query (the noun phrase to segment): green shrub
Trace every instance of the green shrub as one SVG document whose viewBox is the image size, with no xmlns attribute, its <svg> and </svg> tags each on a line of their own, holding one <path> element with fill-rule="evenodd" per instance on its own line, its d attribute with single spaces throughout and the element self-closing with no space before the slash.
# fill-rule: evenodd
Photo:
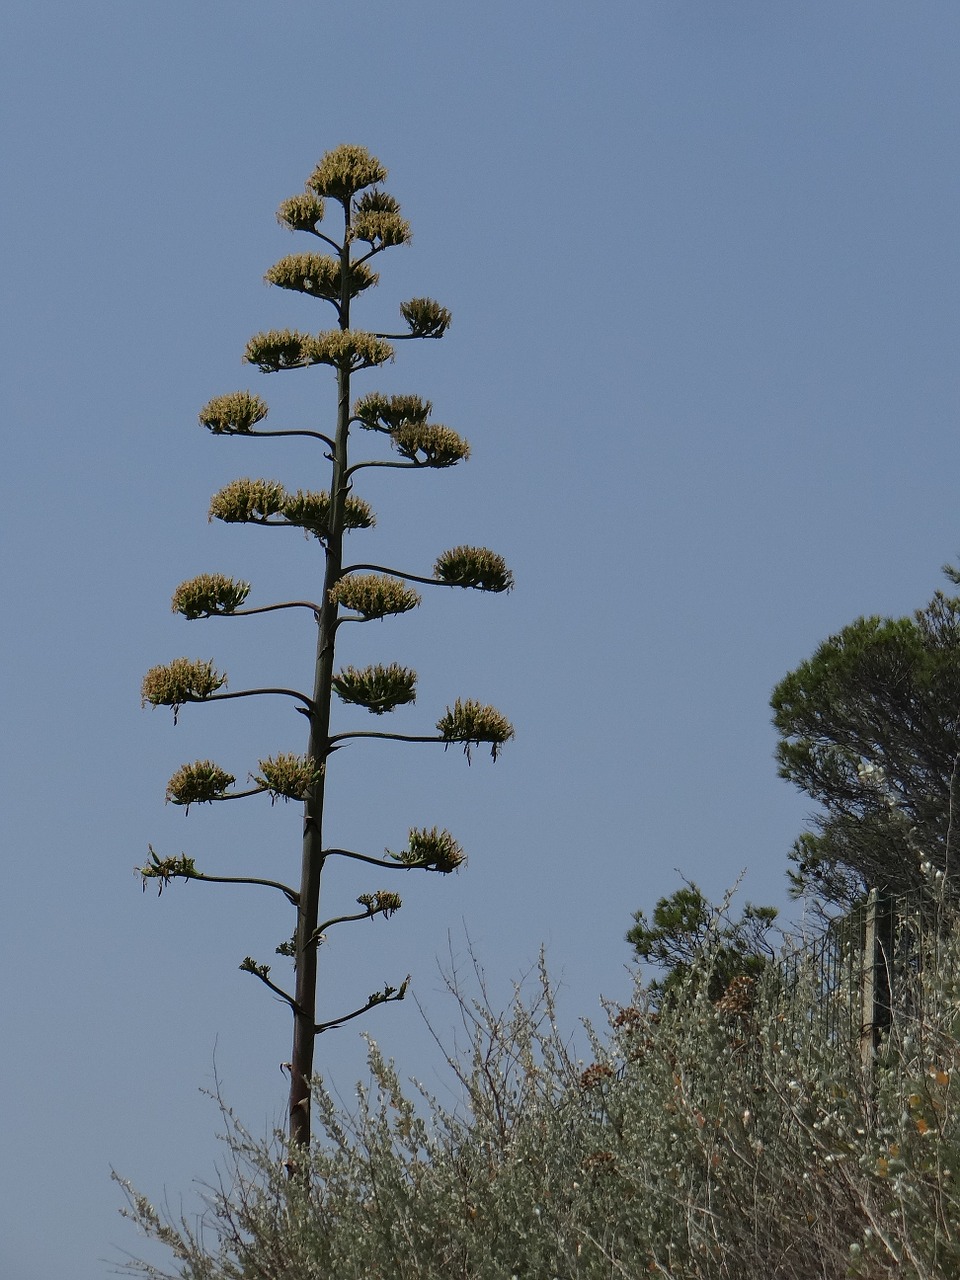
<svg viewBox="0 0 960 1280">
<path fill-rule="evenodd" d="M 713 998 L 713 958 L 703 953 L 684 976 L 684 997 L 653 1007 L 641 985 L 629 1007 L 612 1007 L 606 1034 L 589 1033 L 592 1061 L 576 1061 L 556 1023 L 549 980 L 499 1014 L 482 991 L 477 999 L 450 982 L 473 1039 L 447 1059 L 464 1103 L 451 1109 L 417 1087 L 407 1088 L 371 1042 L 370 1079 L 351 1114 L 317 1081 L 315 1097 L 317 1135 L 308 1163 L 279 1136 L 257 1141 L 225 1110 L 230 1166 L 209 1193 L 202 1222 L 167 1221 L 129 1187 L 130 1216 L 175 1254 L 171 1272 L 133 1263 L 131 1273 L 182 1280 L 450 1280 L 611 1280 L 656 1275 L 674 1280 L 799 1280 L 896 1277 L 943 1280 L 960 1275 L 960 1131 L 955 1064 L 960 1060 L 960 945 L 953 922 L 917 960 L 916 993 L 867 1074 L 856 1045 L 820 1014 L 824 993 L 813 964 L 773 967 L 756 978 L 739 975 L 720 999 Z"/>
</svg>

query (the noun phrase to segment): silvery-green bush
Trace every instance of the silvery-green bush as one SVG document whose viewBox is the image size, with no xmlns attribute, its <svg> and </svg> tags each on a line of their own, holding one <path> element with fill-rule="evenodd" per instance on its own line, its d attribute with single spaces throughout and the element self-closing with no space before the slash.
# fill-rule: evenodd
<svg viewBox="0 0 960 1280">
<path fill-rule="evenodd" d="M 229 1165 L 205 1195 L 206 1210 L 196 1221 L 167 1219 L 128 1186 L 129 1215 L 174 1255 L 170 1270 L 133 1262 L 127 1272 L 183 1280 L 451 1280 L 609 1280 L 656 1275 L 684 1280 L 945 1279 L 960 1274 L 960 1127 L 957 1104 L 960 1021 L 960 951 L 954 919 L 941 913 L 932 940 L 916 953 L 911 998 L 866 1072 L 856 1039 L 823 1016 L 824 987 L 815 965 L 773 966 L 759 979 L 739 979 L 720 1000 L 711 999 L 712 960 L 706 952 L 668 1001 L 652 1007 L 641 985 L 632 1006 L 611 1008 L 607 1033 L 589 1035 L 593 1060 L 578 1061 L 557 1027 L 548 979 L 502 1014 L 452 983 L 470 1040 L 447 1059 L 461 1103 L 448 1106 L 403 1079 L 370 1043 L 370 1078 L 351 1113 L 316 1083 L 317 1134 L 308 1161 L 279 1135 L 259 1141 L 224 1110 Z M 857 993 L 838 988 L 829 999 L 854 1001 Z"/>
</svg>

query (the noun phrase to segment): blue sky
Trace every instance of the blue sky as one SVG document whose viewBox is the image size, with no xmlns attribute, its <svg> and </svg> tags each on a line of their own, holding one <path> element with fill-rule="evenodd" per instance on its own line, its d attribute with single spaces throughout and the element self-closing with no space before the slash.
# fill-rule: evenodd
<svg viewBox="0 0 960 1280">
<path fill-rule="evenodd" d="M 455 314 L 447 339 L 411 348 L 361 388 L 419 392 L 475 447 L 468 466 L 439 474 L 374 473 L 365 491 L 380 520 L 352 549 L 417 570 L 455 543 L 490 544 L 509 558 L 518 586 L 508 598 L 440 592 L 413 617 L 357 629 L 347 661 L 404 661 L 420 670 L 420 703 L 400 723 L 413 732 L 460 694 L 496 703 L 518 728 L 500 763 L 422 747 L 359 745 L 337 759 L 330 821 L 340 840 L 377 852 L 416 825 L 448 825 L 472 859 L 458 877 L 404 879 L 399 916 L 341 932 L 322 958 L 330 1013 L 405 973 L 441 1034 L 453 1021 L 436 965 L 472 944 L 503 999 L 545 943 L 570 1027 L 628 993 L 629 918 L 690 875 L 717 897 L 744 871 L 746 895 L 783 904 L 786 855 L 809 806 L 775 775 L 769 690 L 828 634 L 862 613 L 900 613 L 926 602 L 960 543 L 957 496 L 960 9 L 928 0 L 760 0 L 521 4 L 287 4 L 7 0 L 2 25 L 4 349 L 3 800 L 0 1271 L 12 1280 L 95 1279 L 138 1240 L 118 1216 L 110 1165 L 175 1207 L 216 1161 L 216 1109 L 198 1092 L 220 1074 L 225 1095 L 255 1132 L 282 1116 L 289 1023 L 283 1009 L 236 966 L 248 951 L 265 960 L 289 930 L 283 908 L 253 891 L 191 885 L 144 897 L 132 872 L 147 848 L 193 854 L 204 869 L 296 874 L 298 814 L 260 799 L 189 814 L 163 806 L 165 780 L 182 761 L 211 756 L 241 776 L 267 752 L 303 749 L 302 720 L 286 707 L 239 701 L 170 715 L 138 707 L 142 671 L 179 655 L 216 658 L 236 687 L 310 680 L 310 623 L 285 616 L 188 624 L 168 611 L 178 581 L 212 569 L 251 579 L 258 602 L 303 596 L 319 576 L 319 551 L 296 535 L 206 524 L 209 494 L 239 474 L 320 488 L 321 459 L 298 443 L 212 439 L 195 422 L 210 397 L 246 386 L 265 396 L 277 421 L 332 413 L 332 387 L 321 371 L 262 376 L 239 362 L 247 337 L 268 327 L 325 327 L 310 301 L 263 286 L 263 271 L 297 246 L 272 217 L 330 146 L 359 141 L 383 159 L 416 239 L 384 257 L 369 315 L 383 318 L 411 294 L 434 295 Z M 440 1067 L 415 1006 L 381 1009 L 364 1024 L 401 1068 L 439 1088 Z M 356 1023 L 320 1041 L 319 1066 L 348 1102 L 364 1061 Z M 336 867 L 325 895 L 332 913 L 381 883 Z"/>
</svg>

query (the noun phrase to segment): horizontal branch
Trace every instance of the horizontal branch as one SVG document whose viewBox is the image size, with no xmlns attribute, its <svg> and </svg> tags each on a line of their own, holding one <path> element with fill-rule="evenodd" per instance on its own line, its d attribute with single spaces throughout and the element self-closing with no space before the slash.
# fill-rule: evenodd
<svg viewBox="0 0 960 1280">
<path fill-rule="evenodd" d="M 299 892 L 282 883 L 273 880 L 254 877 L 236 876 L 219 876 L 197 872 L 193 872 L 182 877 L 188 880 L 194 879 L 208 882 L 232 884 L 242 884 L 273 888 L 279 890 L 293 906 L 298 907 L 300 900 Z"/>
<path fill-rule="evenodd" d="M 462 584 L 442 580 L 435 577 L 428 577 L 373 564 L 354 564 L 342 569 L 342 576 L 355 572 L 365 571 L 370 572 L 376 572 L 427 585 L 436 585 L 444 587 L 451 587 L 462 586 Z"/>
<path fill-rule="evenodd" d="M 207 797 L 199 801 L 192 801 L 188 803 L 210 803 L 245 798 L 263 793 L 268 789 L 262 786 L 258 786 L 247 790 L 228 792 Z M 184 803 L 179 800 L 174 803 Z"/>
<path fill-rule="evenodd" d="M 271 605 L 251 608 L 238 608 L 228 612 L 215 611 L 200 615 L 200 619 L 219 617 L 250 616 L 279 610 L 302 607 L 310 610 L 315 614 L 319 614 L 320 606 L 313 602 L 307 601 L 291 601 Z"/>
<path fill-rule="evenodd" d="M 314 1029 L 314 1034 L 321 1034 L 327 1030 L 336 1028 L 355 1018 L 360 1016 L 380 1004 L 404 999 L 409 981 L 409 974 L 399 988 L 386 987 L 383 992 L 374 993 L 364 1005 L 350 1013 L 329 1021 L 315 1024 Z"/>
<path fill-rule="evenodd" d="M 273 437 L 296 436 L 315 438 L 328 445 L 331 449 L 335 447 L 335 442 L 325 434 L 308 429 L 290 429 L 268 430 L 246 429 L 248 430 L 230 432 L 231 435 L 243 437 L 251 436 L 262 437 Z"/>
<path fill-rule="evenodd" d="M 327 929 L 339 923 L 351 922 L 369 919 L 378 914 L 383 914 L 380 910 L 368 909 L 363 912 L 335 917 L 325 921 L 316 928 L 307 941 L 307 946 L 317 945 L 322 941 L 323 935 Z"/>
<path fill-rule="evenodd" d="M 389 460 L 369 460 L 352 464 L 344 474 L 347 480 L 354 472 L 364 468 L 377 467 L 395 469 L 439 469 L 435 467 L 430 468 L 429 464 L 413 461 L 404 462 Z"/>
<path fill-rule="evenodd" d="M 415 863 L 406 863 L 395 860 L 386 860 L 352 851 L 339 848 L 331 848 L 322 850 L 322 858 L 333 855 L 342 856 L 382 868 L 405 870 L 415 869 L 421 864 Z"/>
<path fill-rule="evenodd" d="M 305 704 L 311 714 L 315 709 L 315 705 L 312 699 L 297 691 L 284 688 L 260 688 L 229 693 L 220 693 L 212 694 L 202 697 L 183 699 L 185 701 L 206 703 L 217 700 L 226 700 L 251 696 L 274 695 L 288 696 L 298 700 Z"/>
<path fill-rule="evenodd" d="M 438 735 L 424 736 L 399 734 L 380 731 L 352 731 L 333 735 L 327 739 L 330 745 L 349 739 L 362 738 L 374 738 L 419 743 L 445 743 L 450 745 L 460 740 L 450 740 Z"/>
<path fill-rule="evenodd" d="M 196 880 L 215 883 L 246 884 L 277 889 L 284 894 L 293 906 L 299 907 L 300 897 L 297 891 L 278 881 L 256 877 L 240 876 L 218 876 L 196 871 L 194 860 L 181 853 L 180 857 L 161 859 L 150 844 L 151 861 L 142 867 L 136 868 L 142 879 L 144 890 L 148 880 L 157 880 L 159 892 L 173 879 Z"/>
</svg>

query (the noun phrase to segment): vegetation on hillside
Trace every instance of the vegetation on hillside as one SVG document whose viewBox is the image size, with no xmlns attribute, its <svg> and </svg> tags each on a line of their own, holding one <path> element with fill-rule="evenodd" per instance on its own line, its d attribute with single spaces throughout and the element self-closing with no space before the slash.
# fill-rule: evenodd
<svg viewBox="0 0 960 1280">
<path fill-rule="evenodd" d="M 260 1142 L 225 1111 L 228 1166 L 206 1197 L 206 1212 L 197 1221 L 167 1219 L 129 1187 L 130 1213 L 147 1233 L 173 1250 L 172 1270 L 134 1263 L 126 1270 L 156 1280 L 322 1280 L 468 1280 L 610 1280 L 655 1275 L 677 1280 L 819 1280 L 843 1277 L 948 1280 L 960 1272 L 960 1082 L 955 1067 L 960 1058 L 960 945 L 955 932 L 922 980 L 922 999 L 866 1075 L 852 1047 L 813 1014 L 824 994 L 815 971 L 799 967 L 788 985 L 776 965 L 756 980 L 737 978 L 718 1001 L 711 996 L 716 955 L 701 951 L 682 975 L 682 996 L 652 1008 L 641 986 L 631 1006 L 611 1008 L 607 1033 L 591 1036 L 590 1060 L 576 1060 L 557 1024 L 548 980 L 502 1015 L 453 986 L 473 1040 L 448 1060 L 460 1100 L 451 1106 L 406 1082 L 370 1043 L 370 1078 L 350 1113 L 318 1083 L 314 1104 L 321 1136 L 312 1148 L 307 1178 L 287 1180 L 285 1137 Z"/>
</svg>

